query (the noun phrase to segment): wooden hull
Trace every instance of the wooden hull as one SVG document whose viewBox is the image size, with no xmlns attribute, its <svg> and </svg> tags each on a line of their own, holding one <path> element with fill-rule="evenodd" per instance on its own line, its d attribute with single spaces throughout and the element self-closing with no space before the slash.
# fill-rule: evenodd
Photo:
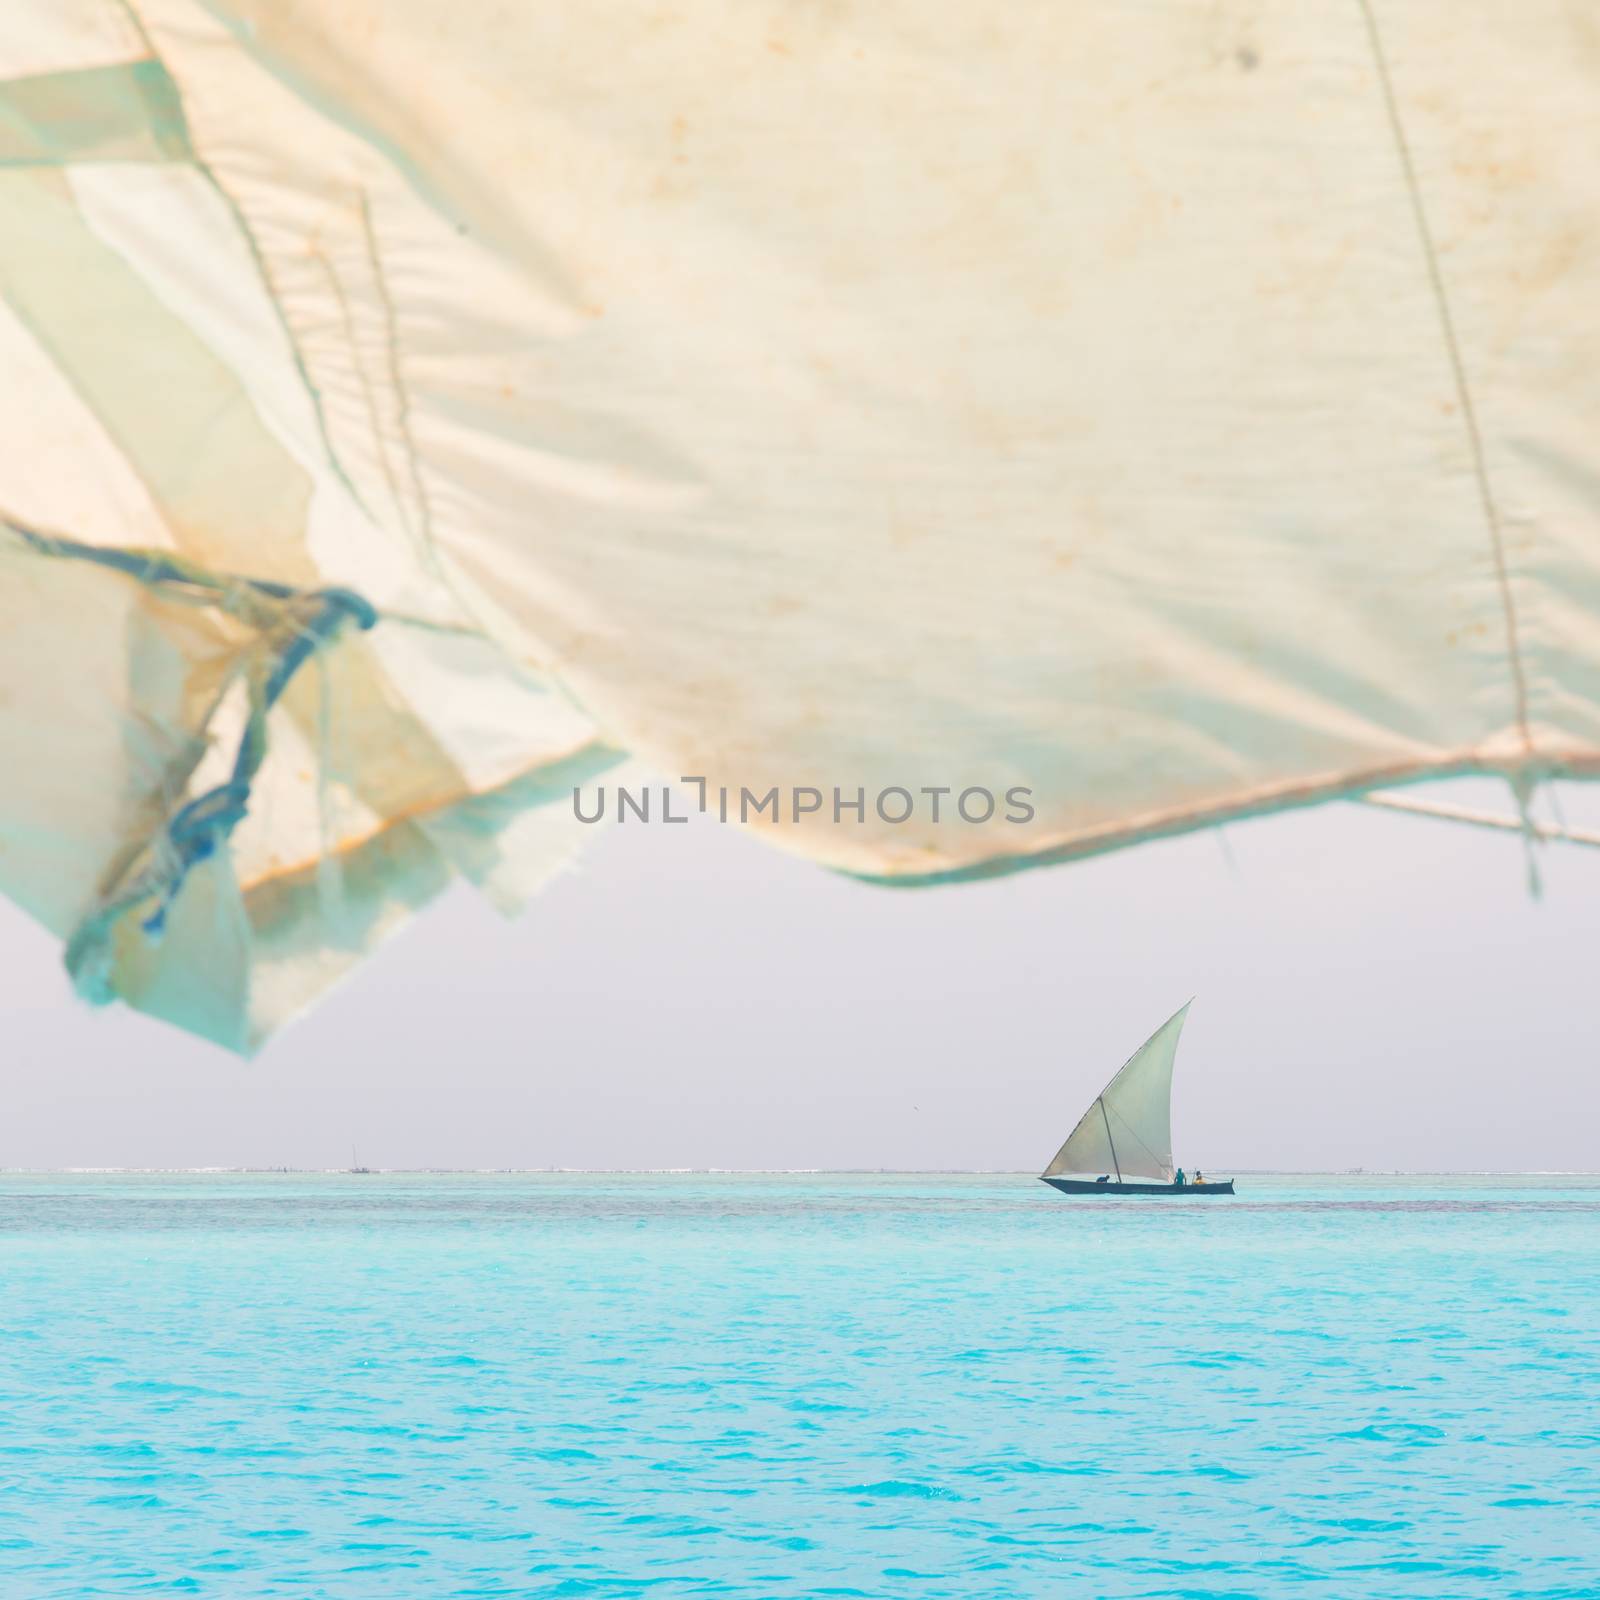
<svg viewBox="0 0 1600 1600">
<path fill-rule="evenodd" d="M 1087 1180 L 1046 1177 L 1041 1180 L 1062 1194 L 1105 1197 L 1134 1195 L 1197 1198 L 1234 1194 L 1233 1180 L 1181 1185 L 1111 1181 L 1104 1183 Z"/>
</svg>

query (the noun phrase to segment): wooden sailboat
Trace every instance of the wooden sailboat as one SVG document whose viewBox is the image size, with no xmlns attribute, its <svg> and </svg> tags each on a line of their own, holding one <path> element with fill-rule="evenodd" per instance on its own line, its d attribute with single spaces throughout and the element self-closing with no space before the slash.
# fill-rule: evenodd
<svg viewBox="0 0 1600 1600">
<path fill-rule="evenodd" d="M 1171 1076 L 1178 1042 L 1189 1006 L 1185 1004 L 1125 1063 L 1085 1113 L 1041 1176 L 1048 1185 L 1065 1194 L 1099 1196 L 1154 1195 L 1202 1198 L 1234 1193 L 1233 1181 L 1189 1180 L 1174 1167 L 1171 1146 L 1170 1115 Z M 1098 1177 L 1069 1175 L 1099 1173 Z"/>
</svg>

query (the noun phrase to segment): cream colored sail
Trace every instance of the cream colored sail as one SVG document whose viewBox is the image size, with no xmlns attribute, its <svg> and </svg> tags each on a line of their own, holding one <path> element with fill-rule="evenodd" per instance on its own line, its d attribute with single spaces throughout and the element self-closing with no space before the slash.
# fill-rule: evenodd
<svg viewBox="0 0 1600 1600">
<path fill-rule="evenodd" d="M 570 784 L 621 759 L 784 803 L 749 822 L 774 844 L 855 875 L 917 885 L 1058 862 L 1219 820 L 1467 769 L 1523 780 L 1600 772 L 1600 55 L 1590 6 L 1554 0 L 1343 0 L 1329 5 L 881 0 L 859 6 L 768 0 L 4 0 L 0 7 L 0 887 L 58 937 L 83 995 L 127 1001 L 247 1051 L 461 874 L 515 905 L 587 834 L 571 815 Z"/>
<path fill-rule="evenodd" d="M 1174 1176 L 1170 1124 L 1171 1077 L 1177 1047 L 1189 1005 L 1185 1004 L 1133 1054 L 1093 1103 L 1042 1174 L 1047 1177 L 1071 1174 L 1107 1175 L 1167 1182 Z"/>
</svg>

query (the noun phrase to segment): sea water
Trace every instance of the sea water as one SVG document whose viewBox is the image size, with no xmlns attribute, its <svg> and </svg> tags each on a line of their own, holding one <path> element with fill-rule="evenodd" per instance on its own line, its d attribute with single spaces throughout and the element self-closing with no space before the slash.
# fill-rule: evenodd
<svg viewBox="0 0 1600 1600">
<path fill-rule="evenodd" d="M 451 1596 L 1361 1597 L 1600 1597 L 1600 1182 L 1575 1179 L 1244 1178 L 1234 1200 L 1066 1200 L 1029 1178 L 1001 1176 L 15 1175 L 0 1178 L 0 1595 L 6 1600 L 146 1595 L 407 1600 Z"/>
</svg>

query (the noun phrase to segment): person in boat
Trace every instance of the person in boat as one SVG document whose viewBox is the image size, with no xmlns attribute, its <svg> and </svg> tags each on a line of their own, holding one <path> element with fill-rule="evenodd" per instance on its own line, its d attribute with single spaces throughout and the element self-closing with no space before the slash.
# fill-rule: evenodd
<svg viewBox="0 0 1600 1600">
<path fill-rule="evenodd" d="M 1175 1175 L 1175 1187 L 1183 1187 L 1186 1185 L 1186 1178 L 1183 1168 L 1177 1168 Z"/>
<path fill-rule="evenodd" d="M 1202 1172 L 1197 1168 L 1194 1181 L 1197 1186 L 1206 1183 Z"/>
<path fill-rule="evenodd" d="M 1111 1181 L 1109 1175 L 1103 1175 L 1097 1178 L 1096 1183 L 1102 1185 L 1107 1184 Z"/>
</svg>

